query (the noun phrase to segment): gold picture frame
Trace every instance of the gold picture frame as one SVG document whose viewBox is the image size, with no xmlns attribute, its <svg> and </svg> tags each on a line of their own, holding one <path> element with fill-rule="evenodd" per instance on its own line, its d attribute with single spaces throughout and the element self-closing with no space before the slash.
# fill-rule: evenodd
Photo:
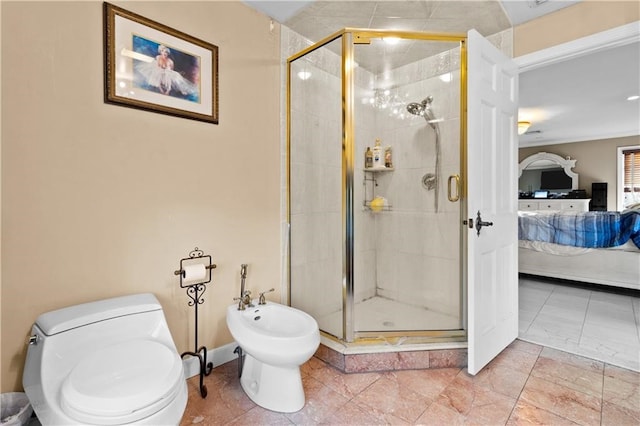
<svg viewBox="0 0 640 426">
<path fill-rule="evenodd" d="M 218 82 L 218 47 L 184 33 L 111 4 L 104 2 L 104 56 L 105 60 L 104 89 L 104 100 L 108 103 L 217 124 L 219 119 Z"/>
</svg>

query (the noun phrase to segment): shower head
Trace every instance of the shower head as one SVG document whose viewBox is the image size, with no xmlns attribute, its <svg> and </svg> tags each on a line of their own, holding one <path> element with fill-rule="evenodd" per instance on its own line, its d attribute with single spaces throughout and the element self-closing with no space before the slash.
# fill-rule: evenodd
<svg viewBox="0 0 640 426">
<path fill-rule="evenodd" d="M 420 116 L 424 115 L 425 111 L 430 108 L 430 106 L 433 100 L 433 96 L 429 96 L 419 103 L 415 102 L 409 103 L 407 106 L 407 111 L 414 115 Z"/>
<path fill-rule="evenodd" d="M 420 103 L 414 102 L 408 104 L 406 108 L 408 112 L 414 115 L 423 116 L 429 125 L 435 130 L 437 130 L 436 124 L 434 123 L 435 117 L 431 109 L 431 105 L 433 101 L 433 96 L 429 96 Z"/>
<path fill-rule="evenodd" d="M 406 108 L 408 112 L 414 115 L 419 115 L 417 116 L 423 115 L 424 109 L 424 107 L 419 103 L 413 102 L 408 104 Z"/>
</svg>

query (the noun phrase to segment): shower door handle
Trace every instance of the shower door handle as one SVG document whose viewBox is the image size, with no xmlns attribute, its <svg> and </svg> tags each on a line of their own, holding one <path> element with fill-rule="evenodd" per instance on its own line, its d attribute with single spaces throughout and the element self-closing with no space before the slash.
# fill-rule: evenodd
<svg viewBox="0 0 640 426">
<path fill-rule="evenodd" d="M 448 179 L 448 200 L 451 202 L 456 202 L 459 200 L 460 196 L 460 179 L 459 175 L 455 174 L 457 175 L 450 175 Z M 455 184 L 456 192 L 455 196 L 452 195 L 452 186 L 451 184 L 453 180 L 455 180 Z"/>
</svg>

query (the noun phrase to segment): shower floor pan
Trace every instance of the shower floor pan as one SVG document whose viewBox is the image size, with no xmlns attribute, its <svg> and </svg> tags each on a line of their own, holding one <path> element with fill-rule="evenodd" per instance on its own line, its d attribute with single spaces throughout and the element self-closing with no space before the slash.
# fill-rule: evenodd
<svg viewBox="0 0 640 426">
<path fill-rule="evenodd" d="M 359 332 L 382 332 L 405 331 L 436 330 L 455 330 L 460 328 L 458 317 L 445 314 L 378 296 L 355 303 L 355 329 Z M 342 330 L 342 311 L 337 311 L 318 319 L 320 329 L 330 332 Z"/>
<path fill-rule="evenodd" d="M 366 329 L 358 329 L 358 340 L 353 343 L 347 343 L 332 336 L 330 331 L 342 331 L 342 315 L 340 311 L 325 316 L 318 321 L 322 332 L 320 347 L 314 356 L 347 373 L 415 369 L 465 367 L 467 363 L 467 345 L 465 332 L 459 329 L 459 320 L 455 317 L 442 314 L 381 297 L 375 297 L 355 304 L 356 324 L 367 324 Z M 425 331 L 427 324 L 432 331 Z"/>
</svg>

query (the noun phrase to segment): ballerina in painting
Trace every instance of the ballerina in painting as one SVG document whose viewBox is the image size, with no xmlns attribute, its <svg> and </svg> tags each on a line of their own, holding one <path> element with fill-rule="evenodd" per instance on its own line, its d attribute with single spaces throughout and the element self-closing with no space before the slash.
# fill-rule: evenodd
<svg viewBox="0 0 640 426">
<path fill-rule="evenodd" d="M 198 90 L 197 86 L 185 78 L 178 72 L 174 70 L 174 62 L 170 57 L 171 52 L 169 48 L 161 44 L 158 47 L 158 54 L 152 62 L 138 62 L 136 69 L 146 80 L 146 84 L 152 88 L 165 95 L 170 95 L 172 90 L 176 91 L 185 96 L 197 94 Z"/>
</svg>

